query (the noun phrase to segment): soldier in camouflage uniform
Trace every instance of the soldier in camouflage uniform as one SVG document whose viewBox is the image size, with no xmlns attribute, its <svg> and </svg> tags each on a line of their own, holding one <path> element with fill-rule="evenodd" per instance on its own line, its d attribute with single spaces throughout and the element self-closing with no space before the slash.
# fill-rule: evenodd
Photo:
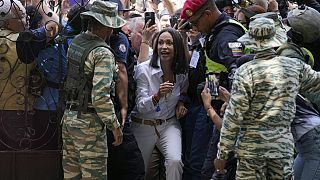
<svg viewBox="0 0 320 180">
<path fill-rule="evenodd" d="M 115 58 L 105 41 L 112 34 L 112 28 L 118 28 L 125 24 L 125 21 L 117 15 L 117 6 L 115 3 L 99 1 L 93 3 L 90 11 L 81 13 L 81 17 L 88 19 L 88 30 L 75 37 L 70 46 L 68 52 L 68 74 L 66 80 L 65 87 L 67 99 L 67 108 L 64 115 L 62 132 L 63 134 L 63 157 L 64 179 L 107 179 L 107 152 L 106 127 L 112 131 L 114 136 L 115 141 L 112 145 L 118 145 L 122 143 L 122 132 L 114 111 L 114 106 L 111 100 L 110 95 L 114 88 L 113 77 L 116 69 L 115 62 Z"/>
<path fill-rule="evenodd" d="M 285 30 L 280 28 L 276 30 L 274 20 L 262 17 L 255 20 L 250 23 L 248 32 L 238 40 L 256 52 L 255 59 L 241 66 L 236 72 L 230 101 L 225 113 L 221 131 L 219 152 L 215 164 L 218 171 L 222 172 L 224 169 L 224 161 L 226 160 L 228 152 L 235 151 L 239 159 L 237 170 L 237 179 L 255 180 L 256 179 L 277 179 L 282 180 L 292 178 L 292 161 L 294 150 L 294 145 L 290 127 L 295 115 L 296 97 L 299 91 L 315 103 L 320 104 L 320 73 L 315 71 L 308 65 L 295 59 L 282 56 L 276 56 L 275 52 L 273 48 L 282 45 L 287 39 Z"/>
</svg>

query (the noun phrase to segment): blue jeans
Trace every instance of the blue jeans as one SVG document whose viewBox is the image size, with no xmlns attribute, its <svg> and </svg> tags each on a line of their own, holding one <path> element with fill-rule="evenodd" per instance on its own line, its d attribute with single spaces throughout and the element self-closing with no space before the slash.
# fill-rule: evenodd
<svg viewBox="0 0 320 180">
<path fill-rule="evenodd" d="M 201 180 L 201 171 L 207 152 L 212 134 L 213 124 L 202 105 L 191 104 L 188 110 L 188 114 L 187 114 L 184 126 L 185 138 L 186 147 L 185 152 L 184 172 L 183 179 L 186 180 Z"/>
<path fill-rule="evenodd" d="M 299 153 L 295 159 L 294 164 L 294 179 L 297 180 L 319 180 L 320 178 L 320 126 L 316 127 L 305 134 L 295 143 L 296 147 Z"/>
</svg>

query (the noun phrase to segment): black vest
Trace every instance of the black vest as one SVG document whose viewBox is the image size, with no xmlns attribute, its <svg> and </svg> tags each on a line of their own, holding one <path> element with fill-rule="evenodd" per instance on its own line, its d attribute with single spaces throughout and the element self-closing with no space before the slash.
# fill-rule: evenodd
<svg viewBox="0 0 320 180">
<path fill-rule="evenodd" d="M 70 46 L 68 50 L 67 56 L 68 60 L 68 70 L 64 87 L 66 100 L 71 101 L 77 104 L 78 108 L 78 112 L 87 112 L 88 103 L 91 103 L 91 99 L 93 72 L 84 72 L 84 65 L 90 52 L 94 49 L 98 47 L 105 47 L 111 50 L 109 46 L 103 40 L 96 36 L 92 36 L 86 33 L 82 33 L 75 37 Z"/>
</svg>

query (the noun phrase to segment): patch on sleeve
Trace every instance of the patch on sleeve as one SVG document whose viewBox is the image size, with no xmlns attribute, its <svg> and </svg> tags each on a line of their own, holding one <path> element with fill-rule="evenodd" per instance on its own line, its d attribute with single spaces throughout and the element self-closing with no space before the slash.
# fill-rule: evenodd
<svg viewBox="0 0 320 180">
<path fill-rule="evenodd" d="M 243 50 L 242 45 L 240 42 L 231 42 L 229 43 L 228 44 L 229 48 L 230 48 L 233 55 L 233 56 L 238 57 L 243 55 L 243 53 L 242 48 Z"/>
<path fill-rule="evenodd" d="M 124 44 L 120 44 L 119 46 L 119 50 L 123 53 L 127 52 L 126 51 L 126 46 Z"/>
</svg>

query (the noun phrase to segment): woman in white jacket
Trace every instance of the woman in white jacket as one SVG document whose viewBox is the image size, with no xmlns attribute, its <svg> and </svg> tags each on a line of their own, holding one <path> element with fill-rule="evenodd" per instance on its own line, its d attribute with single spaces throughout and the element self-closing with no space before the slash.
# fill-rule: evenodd
<svg viewBox="0 0 320 180">
<path fill-rule="evenodd" d="M 184 106 L 182 100 L 187 88 L 187 79 L 188 61 L 187 50 L 183 40 L 179 32 L 172 28 L 168 28 L 161 31 L 156 39 L 154 50 L 151 60 L 142 63 L 137 66 L 135 76 L 137 83 L 137 91 L 136 106 L 132 114 L 132 129 L 142 153 L 146 169 L 148 169 L 148 162 L 154 147 L 157 146 L 165 158 L 166 176 L 166 180 L 177 180 L 182 179 L 183 165 L 181 159 L 182 150 L 181 145 L 181 128 L 178 119 L 186 114 L 187 110 Z"/>
</svg>

